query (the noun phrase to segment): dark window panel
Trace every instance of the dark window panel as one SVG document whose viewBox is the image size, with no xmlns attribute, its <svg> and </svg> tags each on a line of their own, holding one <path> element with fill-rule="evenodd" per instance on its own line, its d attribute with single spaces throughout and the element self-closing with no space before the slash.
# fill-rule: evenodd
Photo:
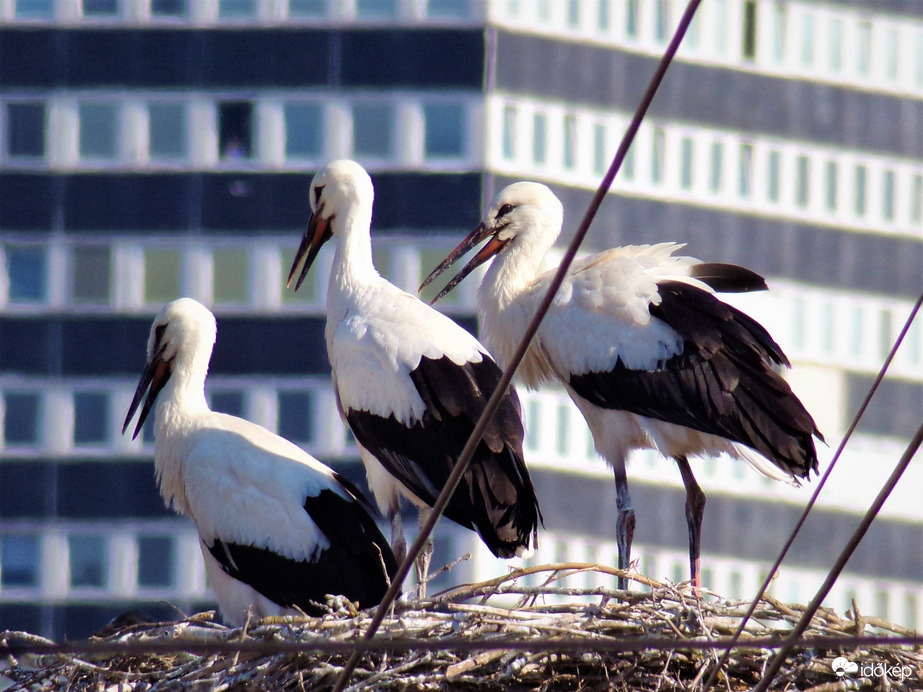
<svg viewBox="0 0 923 692">
<path fill-rule="evenodd" d="M 27 461 L 18 461 L 6 457 L 0 467 L 0 519 L 22 519 L 48 517 L 53 516 L 53 499 L 57 488 L 56 466 L 52 463 L 31 460 Z"/>
<path fill-rule="evenodd" d="M 8 130 L 7 152 L 12 157 L 20 157 L 39 158 L 45 155 L 45 107 L 43 103 L 12 103 L 7 106 Z"/>
<path fill-rule="evenodd" d="M 209 407 L 214 411 L 227 414 L 238 417 L 243 417 L 244 411 L 244 396 L 242 391 L 219 390 L 210 392 L 210 398 Z"/>
<path fill-rule="evenodd" d="M 62 212 L 67 229 L 87 231 L 139 229 L 144 230 L 180 229 L 188 228 L 190 215 L 195 213 L 190 197 L 195 191 L 195 177 L 165 174 L 126 175 L 121 173 L 72 175 L 63 178 L 64 195 Z M 29 204 L 30 200 L 23 200 L 22 204 Z M 120 200 L 117 205 L 112 200 Z"/>
<path fill-rule="evenodd" d="M 0 372 L 27 374 L 59 374 L 60 368 L 56 354 L 60 346 L 60 322 L 51 322 L 46 320 L 5 318 L 0 315 Z"/>
<path fill-rule="evenodd" d="M 7 446 L 24 445 L 33 445 L 38 443 L 40 419 L 40 399 L 38 394 L 33 392 L 7 392 L 4 397 L 5 412 L 4 429 L 4 441 Z"/>
<path fill-rule="evenodd" d="M 172 512 L 165 507 L 156 484 L 152 462 L 126 461 L 89 462 L 58 462 L 57 518 L 69 519 L 141 518 L 171 516 Z"/>
<path fill-rule="evenodd" d="M 0 171 L 0 188 L 3 192 L 3 204 L 0 204 L 0 228 L 8 230 L 30 231 L 37 230 L 48 232 L 55 226 L 55 210 L 60 208 L 60 194 L 62 179 L 48 174 L 12 173 L 4 174 Z"/>
</svg>

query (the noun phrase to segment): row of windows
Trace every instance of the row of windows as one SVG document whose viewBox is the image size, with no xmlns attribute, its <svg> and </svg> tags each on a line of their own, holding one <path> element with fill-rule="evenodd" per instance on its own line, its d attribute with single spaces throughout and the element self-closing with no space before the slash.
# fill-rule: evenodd
<svg viewBox="0 0 923 692">
<path fill-rule="evenodd" d="M 915 18 L 868 12 L 839 5 L 792 2 L 785 0 L 715 0 L 701 4 L 680 48 L 679 57 L 692 61 L 716 62 L 777 75 L 863 86 L 870 89 L 914 93 L 923 93 L 923 23 Z M 507 0 L 491 5 L 493 20 L 520 30 L 552 34 L 555 38 L 568 37 L 657 54 L 661 53 L 673 34 L 687 5 L 686 0 L 568 0 L 564 2 Z"/>
<path fill-rule="evenodd" d="M 823 605 L 834 609 L 842 615 L 853 610 L 855 601 L 863 615 L 871 615 L 913 629 L 923 620 L 923 586 L 914 583 L 872 578 L 846 573 L 837 581 Z M 613 541 L 544 532 L 533 556 L 516 564 L 526 567 L 573 562 L 613 566 L 617 564 L 617 544 Z M 730 600 L 751 600 L 763 582 L 768 563 L 722 557 L 717 555 L 702 555 L 702 584 L 717 595 Z M 657 581 L 677 584 L 689 580 L 688 553 L 663 549 L 638 543 L 633 546 L 632 557 L 637 560 L 637 572 Z M 825 575 L 823 571 L 783 565 L 768 591 L 769 595 L 788 603 L 804 603 L 811 599 Z M 616 577 L 596 571 L 583 571 L 554 580 L 553 586 L 589 589 L 601 587 L 616 589 Z M 472 556 L 474 574 L 472 581 L 488 580 L 508 573 L 508 564 L 500 565 L 483 546 L 477 545 Z M 524 586 L 548 585 L 549 572 L 525 575 L 520 583 Z M 545 597 L 546 602 L 575 602 L 579 597 L 568 595 Z M 633 584 L 632 589 L 649 590 L 640 584 Z M 588 596 L 589 602 L 598 602 L 600 596 Z"/>
<path fill-rule="evenodd" d="M 649 122 L 641 126 L 614 183 L 615 190 L 745 211 L 770 213 L 840 227 L 923 235 L 923 162 L 878 156 L 855 150 L 838 149 L 679 123 Z M 630 118 L 627 114 L 577 109 L 502 95 L 492 100 L 490 164 L 512 175 L 541 176 L 567 184 L 594 189 L 609 166 Z"/>
<path fill-rule="evenodd" d="M 472 138 L 469 102 L 459 97 L 358 95 L 346 101 L 326 98 L 221 98 L 212 100 L 182 94 L 145 97 L 87 94 L 69 96 L 8 98 L 0 110 L 0 161 L 9 166 L 68 168 L 80 167 L 181 168 L 195 167 L 244 168 L 312 168 L 325 161 L 343 157 L 408 165 L 456 163 L 475 155 L 467 149 Z"/>
<path fill-rule="evenodd" d="M 285 281 L 297 250 L 298 237 L 294 233 L 290 238 L 228 239 L 209 246 L 196 239 L 152 239 L 142 244 L 135 241 L 68 243 L 41 243 L 11 240 L 0 243 L 0 306 L 17 311 L 70 309 L 75 311 L 124 310 L 159 310 L 162 305 L 181 296 L 190 296 L 226 312 L 259 310 L 323 314 L 332 250 L 325 248 L 299 291 L 286 288 Z M 412 247 L 403 239 L 387 237 L 375 240 L 374 262 L 382 275 L 413 294 L 422 280 L 453 247 L 449 241 L 416 241 Z M 450 310 L 461 303 L 472 305 L 477 282 L 471 280 L 449 295 L 439 303 Z M 435 288 L 420 294 L 424 300 L 435 296 Z"/>
<path fill-rule="evenodd" d="M 322 21 L 392 22 L 396 20 L 419 22 L 470 21 L 482 17 L 484 0 L 105 0 L 12 0 L 0 5 L 0 19 L 21 22 L 52 22 L 94 24 L 119 22 L 134 23 L 190 23 L 199 25 L 217 23 L 315 23 Z"/>
<path fill-rule="evenodd" d="M 130 438 L 131 427 L 123 437 L 121 429 L 133 392 L 133 383 L 113 381 L 67 384 L 55 383 L 42 387 L 13 380 L 0 385 L 0 448 L 11 454 L 45 456 L 49 454 L 84 456 L 99 454 L 150 453 L 154 440 L 152 415 L 135 443 Z M 246 385 L 219 378 L 210 378 L 207 392 L 210 407 L 214 410 L 252 420 L 295 442 L 316 450 L 325 457 L 341 456 L 350 451 L 351 440 L 338 416 L 329 383 L 293 380 L 277 383 L 267 382 L 265 378 Z M 139 344 L 139 354 L 143 352 L 143 344 Z"/>
<path fill-rule="evenodd" d="M 116 597 L 186 598 L 207 596 L 207 584 L 196 532 L 184 522 L 170 522 L 139 527 L 126 525 L 115 530 L 110 526 L 59 529 L 6 527 L 0 533 L 0 602 L 21 599 L 27 594 L 47 599 L 86 597 L 102 591 Z"/>
</svg>

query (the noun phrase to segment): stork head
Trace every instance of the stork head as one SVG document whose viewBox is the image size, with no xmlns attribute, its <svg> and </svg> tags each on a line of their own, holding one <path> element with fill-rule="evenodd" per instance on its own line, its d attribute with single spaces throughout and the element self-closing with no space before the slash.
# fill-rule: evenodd
<svg viewBox="0 0 923 692">
<path fill-rule="evenodd" d="M 495 199 L 479 225 L 426 278 L 421 286 L 421 290 L 471 249 L 483 241 L 488 240 L 475 255 L 441 291 L 434 299 L 433 303 L 453 289 L 474 269 L 498 254 L 522 251 L 537 263 L 553 245 L 559 234 L 563 223 L 563 205 L 547 186 L 533 182 L 517 182 L 503 189 Z"/>
<path fill-rule="evenodd" d="M 295 291 L 300 287 L 323 244 L 339 231 L 350 226 L 345 217 L 349 214 L 365 214 L 370 222 L 374 191 L 371 179 L 362 166 L 352 160 L 337 160 L 326 165 L 316 173 L 310 185 L 309 202 L 312 211 L 307 228 L 296 254 L 286 285 L 290 287 L 299 265 L 304 264 L 295 286 Z M 336 217 L 341 223 L 332 223 Z"/>
<path fill-rule="evenodd" d="M 152 325 L 147 347 L 147 361 L 122 428 L 123 435 L 144 397 L 144 403 L 131 439 L 136 438 L 156 400 L 158 395 L 176 371 L 200 374 L 204 380 L 215 341 L 217 329 L 214 315 L 202 304 L 190 298 L 181 298 L 166 305 L 157 316 Z"/>
</svg>

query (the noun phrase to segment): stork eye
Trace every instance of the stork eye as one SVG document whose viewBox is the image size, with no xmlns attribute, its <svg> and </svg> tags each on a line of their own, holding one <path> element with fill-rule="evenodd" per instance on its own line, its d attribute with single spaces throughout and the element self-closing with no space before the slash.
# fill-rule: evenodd
<svg viewBox="0 0 923 692">
<path fill-rule="evenodd" d="M 319 204 L 320 198 L 324 188 L 323 184 L 318 186 L 314 188 L 315 205 Z"/>
<path fill-rule="evenodd" d="M 514 205 L 509 204 L 505 204 L 497 211 L 496 218 L 498 219 L 504 216 L 509 213 L 515 208 Z"/>
</svg>

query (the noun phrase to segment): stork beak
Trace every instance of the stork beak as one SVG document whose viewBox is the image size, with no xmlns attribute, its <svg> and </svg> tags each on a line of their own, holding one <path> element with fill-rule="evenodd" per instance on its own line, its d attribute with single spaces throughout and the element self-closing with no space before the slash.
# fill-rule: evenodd
<svg viewBox="0 0 923 692">
<path fill-rule="evenodd" d="M 500 252 L 510 239 L 501 240 L 497 235 L 503 227 L 489 227 L 482 222 L 426 277 L 420 287 L 420 291 L 452 265 L 463 255 L 486 238 L 491 238 L 466 265 L 446 285 L 431 302 L 432 305 L 453 289 L 476 268 Z"/>
<path fill-rule="evenodd" d="M 132 436 L 133 440 L 137 437 L 159 393 L 163 388 L 172 374 L 172 360 L 168 361 L 163 358 L 164 347 L 161 347 L 146 365 L 136 390 L 127 415 L 123 424 L 122 434 L 124 434 L 140 403 L 147 390 L 147 395 Z"/>
<path fill-rule="evenodd" d="M 329 225 L 333 217 L 322 218 L 323 205 L 320 205 L 310 217 L 307 228 L 297 252 L 287 280 L 286 286 L 291 288 L 292 280 L 303 259 L 304 265 L 295 285 L 296 292 L 300 288 L 322 245 L 332 237 Z"/>
</svg>

